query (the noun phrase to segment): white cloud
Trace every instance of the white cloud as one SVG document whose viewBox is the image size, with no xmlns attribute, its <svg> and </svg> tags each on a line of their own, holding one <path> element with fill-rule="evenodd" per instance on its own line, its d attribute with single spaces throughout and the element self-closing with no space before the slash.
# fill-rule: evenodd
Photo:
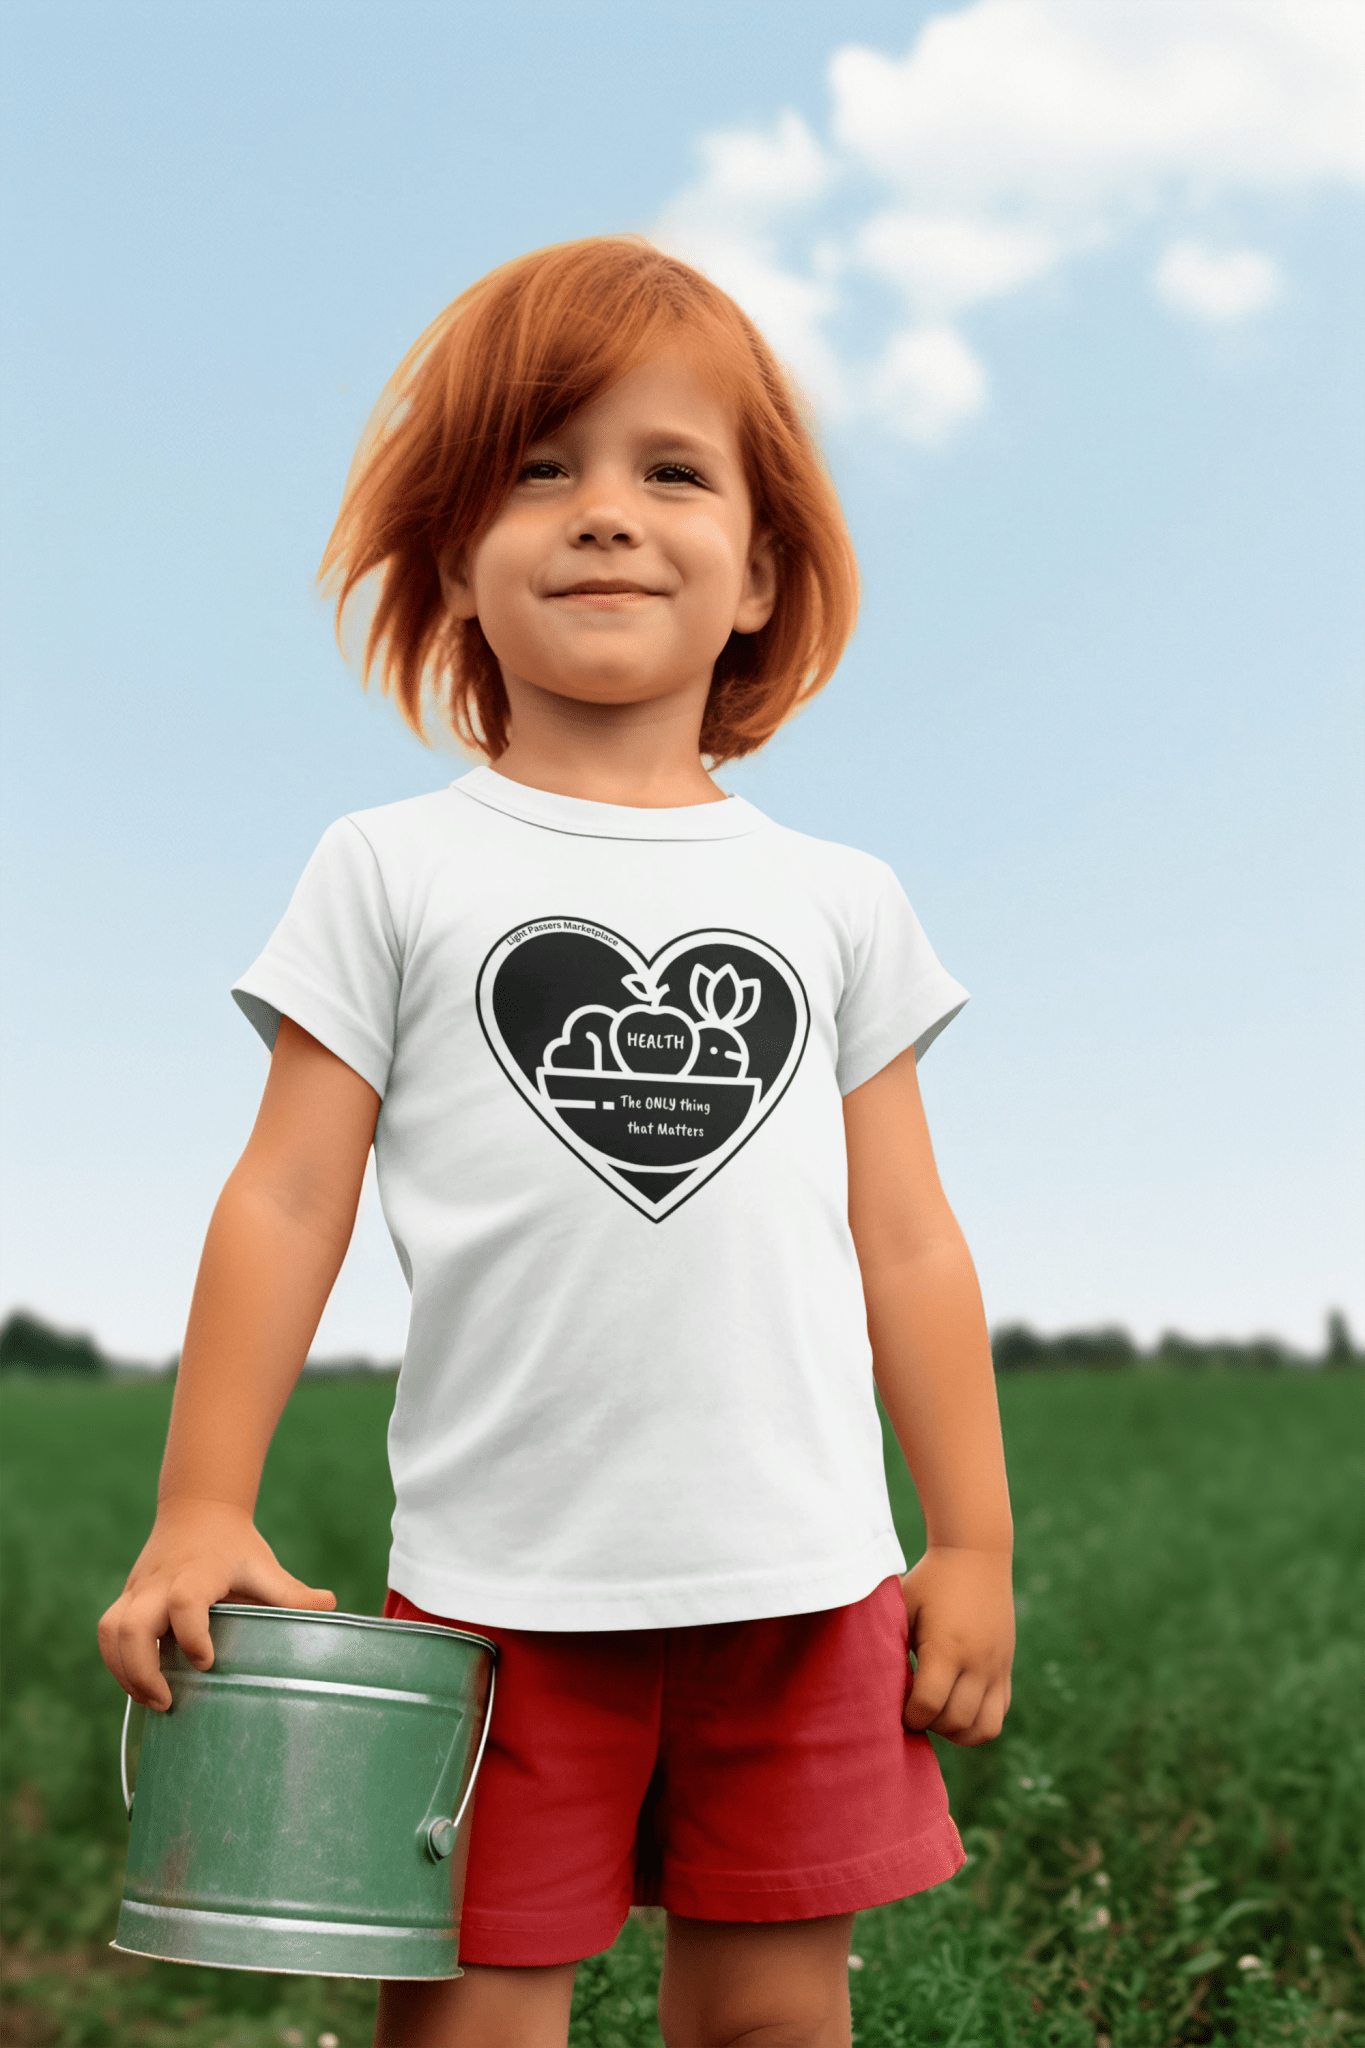
<svg viewBox="0 0 1365 2048">
<path fill-rule="evenodd" d="M 709 195 L 751 216 L 790 206 L 819 195 L 835 173 L 835 167 L 798 115 L 789 111 L 780 117 L 771 134 L 745 130 L 721 132 L 702 139 L 701 152 L 705 169 L 704 186 Z"/>
<path fill-rule="evenodd" d="M 911 440 L 930 447 L 944 442 L 959 424 L 983 408 L 988 392 L 986 373 L 978 358 L 951 327 L 939 326 L 904 330 L 894 334 L 869 383 L 872 409 Z"/>
<path fill-rule="evenodd" d="M 1272 257 L 1248 248 L 1216 250 L 1198 232 L 1213 211 L 1324 187 L 1365 185 L 1365 4 L 1360 0 L 978 0 L 931 17 L 903 58 L 852 45 L 831 56 L 829 133 L 821 138 L 790 111 L 768 129 L 735 129 L 703 139 L 701 177 L 669 207 L 655 230 L 660 240 L 702 264 L 753 313 L 828 414 L 874 416 L 915 440 L 935 444 L 986 404 L 987 373 L 954 323 L 973 307 L 1020 292 L 1095 249 L 1164 225 L 1171 244 L 1151 277 L 1159 302 L 1179 314 L 1226 321 L 1251 317 L 1276 303 L 1283 281 Z M 868 288 L 890 290 L 890 306 L 868 315 Z"/>
<path fill-rule="evenodd" d="M 909 302 L 917 308 L 946 314 L 1015 291 L 1056 267 L 1066 247 L 1053 233 L 1029 225 L 1009 224 L 961 216 L 940 218 L 907 211 L 880 213 L 859 230 L 855 245 L 857 261 L 901 288 Z"/>
<path fill-rule="evenodd" d="M 903 61 L 858 46 L 840 50 L 831 61 L 834 136 L 841 147 L 905 192 L 1041 213 L 1053 219 L 1095 219 L 1118 209 L 1150 206 L 1169 193 L 1231 187 L 1278 190 L 1336 177 L 1365 178 L 1365 125 L 1361 119 L 1361 80 L 1365 62 L 1365 11 L 1356 0 L 977 0 L 977 4 L 932 18 Z"/>
<path fill-rule="evenodd" d="M 1175 311 L 1213 322 L 1240 319 L 1270 307 L 1282 294 L 1281 270 L 1269 256 L 1253 250 L 1214 251 L 1193 240 L 1181 240 L 1170 246 L 1153 273 L 1153 283 L 1160 298 Z"/>
</svg>

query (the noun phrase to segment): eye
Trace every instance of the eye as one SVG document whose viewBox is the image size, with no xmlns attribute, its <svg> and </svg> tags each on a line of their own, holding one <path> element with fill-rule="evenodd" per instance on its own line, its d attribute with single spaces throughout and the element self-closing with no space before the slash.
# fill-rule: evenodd
<svg viewBox="0 0 1365 2048">
<path fill-rule="evenodd" d="M 519 481 L 552 481 L 567 474 L 562 464 L 551 458 L 532 458 L 524 462 L 519 474 Z"/>
<path fill-rule="evenodd" d="M 656 465 L 648 474 L 647 480 L 671 484 L 679 483 L 704 486 L 704 480 L 699 473 L 688 465 L 681 463 L 674 462 Z"/>
</svg>

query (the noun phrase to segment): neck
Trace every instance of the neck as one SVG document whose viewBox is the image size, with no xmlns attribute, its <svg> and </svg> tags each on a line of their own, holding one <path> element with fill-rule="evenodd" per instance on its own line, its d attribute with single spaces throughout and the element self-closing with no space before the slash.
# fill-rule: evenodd
<svg viewBox="0 0 1365 2048">
<path fill-rule="evenodd" d="M 637 704 L 596 703 L 560 696 L 512 676 L 506 677 L 511 717 L 510 743 L 493 765 L 496 772 L 515 782 L 569 797 L 635 808 L 675 808 L 723 800 L 723 795 L 701 765 L 699 736 L 707 689 L 688 691 Z"/>
</svg>

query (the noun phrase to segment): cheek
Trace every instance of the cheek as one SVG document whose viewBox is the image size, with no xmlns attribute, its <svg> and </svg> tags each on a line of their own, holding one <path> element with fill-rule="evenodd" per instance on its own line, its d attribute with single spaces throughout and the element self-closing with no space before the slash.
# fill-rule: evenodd
<svg viewBox="0 0 1365 2048">
<path fill-rule="evenodd" d="M 471 582 L 480 618 L 494 616 L 515 602 L 517 590 L 525 586 L 526 577 L 525 548 L 518 545 L 519 535 L 496 528 L 478 544 L 471 561 Z"/>
<path fill-rule="evenodd" d="M 535 664 L 539 645 L 538 628 L 542 625 L 530 595 L 529 578 L 532 563 L 517 535 L 494 532 L 480 546 L 473 561 L 471 579 L 476 611 L 484 636 L 500 662 L 522 671 Z"/>
<path fill-rule="evenodd" d="M 699 592 L 729 603 L 741 588 L 747 565 L 748 534 L 736 532 L 727 521 L 711 517 L 693 522 L 678 536 L 679 558 Z"/>
</svg>

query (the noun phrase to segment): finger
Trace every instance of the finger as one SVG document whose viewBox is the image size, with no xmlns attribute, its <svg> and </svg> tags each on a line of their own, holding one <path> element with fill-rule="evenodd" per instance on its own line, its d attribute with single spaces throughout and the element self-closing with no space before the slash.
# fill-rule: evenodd
<svg viewBox="0 0 1365 2048">
<path fill-rule="evenodd" d="M 108 1667 L 125 1691 L 145 1705 L 159 1698 L 164 1684 L 160 1674 L 155 1620 L 145 1618 L 135 1611 L 134 1603 L 126 1593 L 115 1603 L 101 1620 L 99 1634 L 101 1652 Z"/>
<path fill-rule="evenodd" d="M 964 1671 L 959 1677 L 939 1714 L 930 1725 L 934 1732 L 956 1743 L 962 1743 L 976 1722 L 986 1688 L 984 1679 Z"/>
<path fill-rule="evenodd" d="M 221 1597 L 218 1587 L 206 1585 L 204 1581 L 182 1573 L 172 1585 L 168 1601 L 169 1625 L 181 1652 L 196 1669 L 207 1670 L 212 1667 L 215 1656 L 209 1622 L 209 1607 L 214 1598 Z"/>
<path fill-rule="evenodd" d="M 253 1601 L 263 1605 L 331 1612 L 337 1605 L 335 1594 L 329 1590 L 313 1588 L 286 1571 L 267 1550 L 264 1557 L 253 1557 L 243 1564 L 234 1578 L 231 1591 L 218 1597 Z"/>
<path fill-rule="evenodd" d="M 160 1600 L 127 1601 L 119 1621 L 117 1635 L 117 1667 L 115 1672 L 124 1688 L 134 1699 L 156 1711 L 165 1711 L 171 1704 L 170 1689 L 160 1667 L 160 1638 L 166 1634 L 169 1626 L 164 1605 Z"/>
<path fill-rule="evenodd" d="M 107 1667 L 119 1683 L 123 1683 L 123 1668 L 118 1643 L 118 1637 L 120 1600 L 112 1604 L 100 1618 L 97 1628 L 97 1639 L 101 1656 Z"/>
<path fill-rule="evenodd" d="M 903 1723 L 911 1732 L 921 1732 L 933 1724 L 942 1711 L 957 1680 L 958 1668 L 956 1661 L 930 1649 L 920 1655 L 917 1667 L 910 1677 L 910 1688 L 903 1712 Z"/>
<path fill-rule="evenodd" d="M 333 1611 L 337 1605 L 336 1594 L 330 1590 L 314 1588 L 282 1571 L 281 1576 L 284 1591 L 287 1596 L 273 1603 L 291 1607 L 316 1611 Z"/>
<path fill-rule="evenodd" d="M 988 1686 L 971 1726 L 963 1733 L 952 1738 L 963 1746 L 978 1746 L 995 1739 L 1000 1733 L 1009 1704 L 1009 1686 Z"/>
</svg>

